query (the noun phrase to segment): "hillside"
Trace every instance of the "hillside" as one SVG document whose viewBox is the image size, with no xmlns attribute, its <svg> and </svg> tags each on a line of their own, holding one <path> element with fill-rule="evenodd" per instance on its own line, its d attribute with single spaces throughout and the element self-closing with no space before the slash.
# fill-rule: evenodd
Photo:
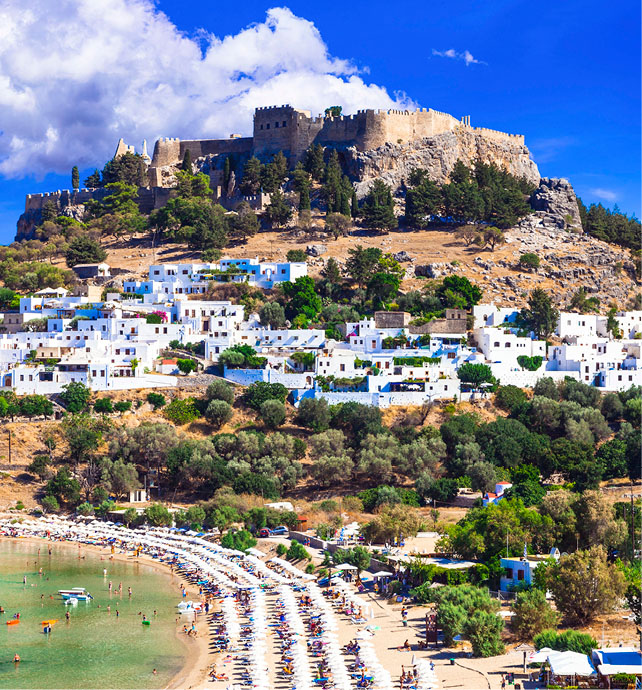
<svg viewBox="0 0 642 690">
<path fill-rule="evenodd" d="M 284 261 L 289 250 L 316 246 L 323 253 L 318 257 L 310 256 L 308 260 L 310 275 L 318 276 L 328 258 L 335 258 L 340 264 L 346 259 L 348 249 L 360 244 L 366 247 L 377 247 L 387 253 L 407 252 L 409 260 L 402 262 L 407 274 L 402 286 L 403 291 L 422 288 L 426 278 L 415 274 L 423 271 L 426 276 L 438 277 L 454 273 L 467 276 L 484 290 L 484 299 L 501 306 L 524 305 L 526 293 L 535 287 L 541 287 L 550 292 L 557 305 L 566 305 L 574 292 L 582 286 L 592 296 L 597 296 L 605 307 L 615 301 L 622 309 L 634 298 L 636 286 L 634 265 L 629 251 L 586 235 L 551 229 L 534 231 L 526 227 L 517 227 L 506 231 L 506 244 L 492 251 L 472 245 L 467 247 L 450 229 L 428 230 L 397 230 L 383 236 L 356 228 L 353 234 L 335 239 L 322 230 L 323 215 L 316 214 L 317 232 L 305 232 L 296 228 L 261 231 L 242 244 L 236 244 L 224 251 L 225 255 L 242 258 L 258 256 L 261 260 Z M 114 268 L 127 270 L 127 274 L 118 277 L 112 284 L 117 285 L 125 279 L 146 277 L 150 263 L 200 260 L 200 252 L 191 250 L 185 245 L 168 243 L 154 250 L 148 237 L 137 237 L 130 242 L 106 241 L 103 246 L 108 252 L 107 262 Z M 540 257 L 541 267 L 535 271 L 521 270 L 518 264 L 520 255 L 532 251 Z M 60 260 L 55 264 L 65 266 Z"/>
</svg>

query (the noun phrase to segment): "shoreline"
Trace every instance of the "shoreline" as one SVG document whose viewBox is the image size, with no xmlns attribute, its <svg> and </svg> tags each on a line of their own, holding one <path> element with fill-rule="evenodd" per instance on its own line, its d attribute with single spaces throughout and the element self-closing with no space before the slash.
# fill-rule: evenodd
<svg viewBox="0 0 642 690">
<path fill-rule="evenodd" d="M 190 690 L 196 687 L 206 686 L 209 668 L 216 658 L 210 658 L 209 647 L 209 625 L 206 619 L 202 619 L 204 624 L 199 628 L 199 636 L 195 638 L 183 636 L 179 631 L 179 625 L 175 631 L 175 638 L 181 641 L 187 651 L 185 660 L 182 667 L 161 690 Z M 143 553 L 137 558 L 128 552 L 111 554 L 108 546 L 102 546 L 80 543 L 81 550 L 87 549 L 91 552 L 105 557 L 105 560 L 113 560 L 130 564 L 141 563 L 167 575 L 172 586 L 175 577 L 182 582 L 189 594 L 196 598 L 198 597 L 198 587 L 180 577 L 177 573 L 173 573 L 164 563 L 160 563 L 156 560 Z M 50 540 L 36 537 L 1 537 L 2 541 L 39 544 L 46 543 L 62 544 L 66 547 L 78 546 L 79 542 L 69 541 Z"/>
</svg>

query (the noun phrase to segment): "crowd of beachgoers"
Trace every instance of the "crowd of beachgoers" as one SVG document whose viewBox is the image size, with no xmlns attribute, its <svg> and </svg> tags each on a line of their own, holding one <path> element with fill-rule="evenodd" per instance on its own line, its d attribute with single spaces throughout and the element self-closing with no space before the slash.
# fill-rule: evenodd
<svg viewBox="0 0 642 690">
<path fill-rule="evenodd" d="M 321 688 L 348 690 L 355 688 L 432 690 L 438 686 L 433 664 L 427 659 L 413 659 L 410 665 L 399 669 L 395 676 L 379 661 L 372 638 L 377 632 L 371 602 L 361 599 L 353 585 L 337 579 L 328 587 L 320 587 L 314 576 L 279 558 L 264 560 L 257 555 L 225 548 L 205 539 L 164 528 L 130 529 L 98 521 L 77 523 L 54 516 L 46 516 L 36 520 L 19 523 L 7 520 L 0 523 L 0 534 L 9 537 L 34 537 L 110 548 L 110 552 L 131 552 L 153 558 L 198 587 L 198 601 L 187 601 L 187 590 L 182 586 L 182 600 L 177 606 L 177 617 L 184 633 L 194 637 L 205 634 L 205 625 L 216 658 L 209 668 L 209 681 L 232 690 L 247 688 L 266 690 L 276 687 L 294 690 Z M 339 629 L 347 620 L 352 627 L 349 641 L 340 641 Z"/>
</svg>

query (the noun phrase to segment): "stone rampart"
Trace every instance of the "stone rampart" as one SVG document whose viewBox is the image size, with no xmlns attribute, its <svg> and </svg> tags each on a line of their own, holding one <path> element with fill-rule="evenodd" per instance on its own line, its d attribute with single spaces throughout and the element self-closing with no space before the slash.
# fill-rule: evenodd
<svg viewBox="0 0 642 690">
<path fill-rule="evenodd" d="M 386 144 L 402 144 L 461 129 L 480 135 L 491 141 L 499 143 L 524 144 L 524 137 L 486 128 L 470 127 L 470 117 L 464 117 L 461 121 L 449 114 L 431 109 L 422 108 L 415 110 L 360 110 L 356 114 L 335 117 L 320 115 L 313 117 L 309 112 L 286 105 L 257 108 L 254 114 L 253 137 L 199 140 L 159 139 L 155 145 L 151 169 L 178 164 L 189 148 L 193 159 L 208 155 L 235 154 L 256 155 L 260 158 L 265 158 L 281 151 L 287 156 L 291 165 L 300 160 L 307 149 L 314 144 L 332 147 L 354 147 L 361 152 L 378 148 Z"/>
</svg>

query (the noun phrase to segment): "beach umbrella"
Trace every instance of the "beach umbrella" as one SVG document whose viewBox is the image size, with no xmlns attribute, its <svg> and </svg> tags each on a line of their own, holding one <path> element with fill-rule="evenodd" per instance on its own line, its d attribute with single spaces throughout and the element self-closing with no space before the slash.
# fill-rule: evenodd
<svg viewBox="0 0 642 690">
<path fill-rule="evenodd" d="M 393 573 L 386 571 L 380 571 L 378 572 L 373 574 L 374 579 L 375 578 L 392 577 Z"/>
</svg>

